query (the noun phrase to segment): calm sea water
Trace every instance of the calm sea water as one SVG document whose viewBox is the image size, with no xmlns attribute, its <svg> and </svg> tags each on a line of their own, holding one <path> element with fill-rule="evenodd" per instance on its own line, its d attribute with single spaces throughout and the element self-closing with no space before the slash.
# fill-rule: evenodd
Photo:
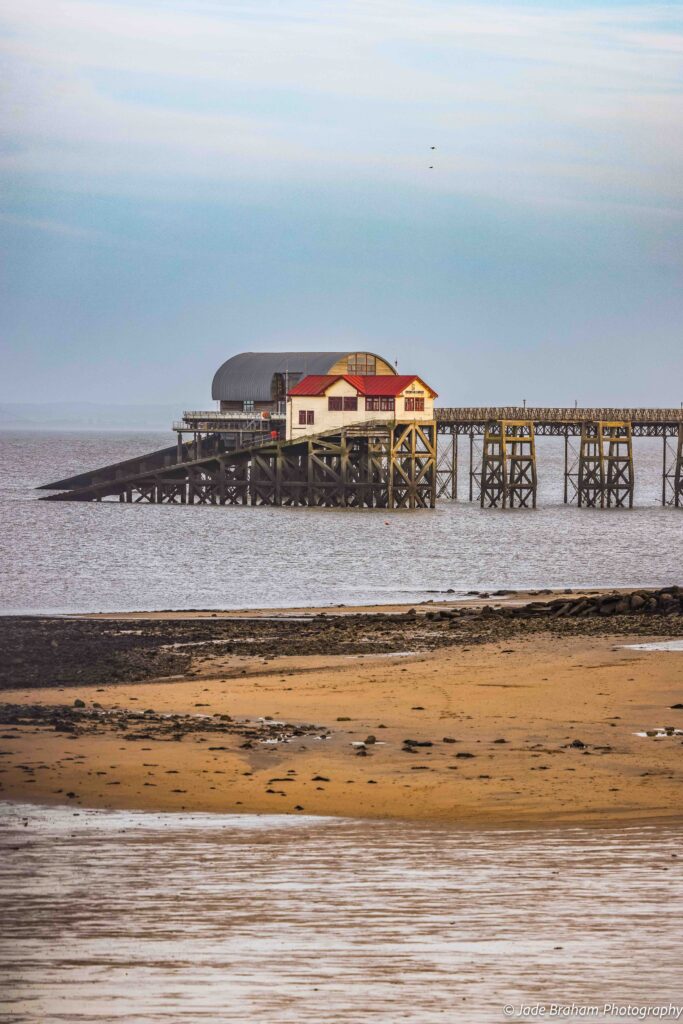
<svg viewBox="0 0 683 1024">
<path fill-rule="evenodd" d="M 412 824 L 263 816 L 222 817 L 0 806 L 2 936 L 0 1020 L 33 1024 L 116 1021 L 156 1024 L 160 1022 L 355 1022 L 491 1022 L 504 1020 L 504 1005 L 681 1005 L 680 965 L 683 960 L 681 829 L 648 827 L 598 831 L 474 832 Z M 624 1020 L 624 1015 L 601 1012 L 599 1021 Z M 578 1012 L 561 1019 L 584 1019 Z"/>
<path fill-rule="evenodd" d="M 380 510 L 343 510 L 189 507 L 39 502 L 35 485 L 171 444 L 171 433 L 75 433 L 25 432 L 0 434 L 0 607 L 7 612 L 266 607 L 427 599 L 433 591 L 532 587 L 662 585 L 680 581 L 683 550 L 683 510 L 660 508 L 662 441 L 644 440 L 636 443 L 636 508 L 632 510 L 582 510 L 562 505 L 562 444 L 558 438 L 539 441 L 539 508 L 535 510 L 483 510 L 466 502 L 443 502 L 433 511 L 387 513 Z M 460 490 L 466 494 L 466 464 L 462 457 Z"/>
</svg>

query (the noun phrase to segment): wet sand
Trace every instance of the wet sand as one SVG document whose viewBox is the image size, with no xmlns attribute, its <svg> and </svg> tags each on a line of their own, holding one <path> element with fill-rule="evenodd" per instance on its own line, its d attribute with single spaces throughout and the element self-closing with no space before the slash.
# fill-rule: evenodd
<svg viewBox="0 0 683 1024">
<path fill-rule="evenodd" d="M 456 635 L 446 622 L 441 645 L 419 651 L 398 648 L 398 636 L 386 640 L 395 653 L 318 653 L 260 657 L 220 646 L 196 647 L 188 673 L 169 679 L 4 689 L 5 705 L 69 707 L 77 700 L 101 705 L 102 722 L 93 733 L 88 726 L 56 730 L 53 724 L 0 725 L 0 795 L 9 799 L 105 808 L 303 814 L 444 821 L 480 826 L 596 825 L 680 818 L 683 792 L 682 736 L 647 737 L 635 734 L 669 726 L 683 728 L 683 710 L 671 707 L 683 701 L 683 652 L 628 650 L 622 645 L 680 635 L 679 617 L 640 619 L 627 616 L 595 622 L 561 619 L 550 628 L 527 629 L 512 621 Z M 146 710 L 182 716 L 174 737 L 134 716 Z M 260 718 L 286 723 L 282 743 L 267 736 L 250 740 L 243 730 L 263 728 Z M 228 715 L 239 727 L 220 737 L 201 724 Z M 112 725 L 112 715 L 131 715 L 125 730 Z M 300 736 L 291 731 L 298 725 L 318 727 Z"/>
<path fill-rule="evenodd" d="M 446 1021 L 486 1024 L 504 1020 L 503 1007 L 540 1004 L 646 1006 L 680 1004 L 682 864 L 680 826 L 522 831 L 466 829 L 434 824 L 262 815 L 142 814 L 0 804 L 0 911 L 2 915 L 0 982 L 6 1019 L 29 1024 L 118 1021 L 152 1024 L 176 1021 L 298 1024 L 304 1022 L 437 1024 Z M 617 1009 L 598 1013 L 600 1022 L 625 1020 Z M 555 1019 L 585 1019 L 578 1011 Z"/>
</svg>

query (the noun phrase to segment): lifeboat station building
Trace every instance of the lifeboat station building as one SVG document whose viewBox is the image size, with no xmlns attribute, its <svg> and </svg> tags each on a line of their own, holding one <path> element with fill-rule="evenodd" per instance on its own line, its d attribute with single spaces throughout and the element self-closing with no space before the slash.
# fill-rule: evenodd
<svg viewBox="0 0 683 1024">
<path fill-rule="evenodd" d="M 365 423 L 394 422 L 398 423 L 429 422 L 434 419 L 434 401 L 438 394 L 417 375 L 372 375 L 327 374 L 306 376 L 288 392 L 286 434 L 288 440 Z"/>
<path fill-rule="evenodd" d="M 242 352 L 226 360 L 214 374 L 211 394 L 218 407 L 212 410 L 184 411 L 182 420 L 173 424 L 178 436 L 178 452 L 200 452 L 201 436 L 214 435 L 222 449 L 228 451 L 271 440 L 289 440 L 354 424 L 427 421 L 433 420 L 433 400 L 437 394 L 416 375 L 399 375 L 388 359 L 370 351 L 322 352 Z"/>
</svg>

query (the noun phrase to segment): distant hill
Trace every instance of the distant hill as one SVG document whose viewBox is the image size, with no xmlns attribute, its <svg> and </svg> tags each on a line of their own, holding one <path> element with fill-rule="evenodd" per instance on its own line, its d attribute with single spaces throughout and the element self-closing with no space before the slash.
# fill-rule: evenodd
<svg viewBox="0 0 683 1024">
<path fill-rule="evenodd" d="M 181 418 L 183 407 L 179 404 L 113 404 L 90 402 L 57 402 L 53 403 L 0 403 L 0 429 L 129 429 L 170 430 L 173 422 Z"/>
</svg>

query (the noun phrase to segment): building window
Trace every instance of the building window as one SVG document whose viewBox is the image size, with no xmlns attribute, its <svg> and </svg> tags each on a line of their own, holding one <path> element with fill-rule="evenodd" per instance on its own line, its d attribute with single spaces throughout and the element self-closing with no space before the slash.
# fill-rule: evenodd
<svg viewBox="0 0 683 1024">
<path fill-rule="evenodd" d="M 310 410 L 299 410 L 299 425 L 310 425 L 314 424 L 314 411 Z"/>
<path fill-rule="evenodd" d="M 395 409 L 395 400 L 393 397 L 379 396 L 372 396 L 370 397 L 366 397 L 365 403 L 366 411 L 389 411 L 393 412 Z"/>
<path fill-rule="evenodd" d="M 286 393 L 287 389 L 286 385 L 285 376 L 283 373 L 275 373 L 271 380 L 271 400 L 278 402 L 286 399 Z"/>
<path fill-rule="evenodd" d="M 328 398 L 328 411 L 357 411 L 358 407 L 358 399 L 354 396 L 332 396 Z"/>
<path fill-rule="evenodd" d="M 243 400 L 243 412 L 248 413 L 253 413 L 255 408 L 254 404 L 254 400 Z"/>
<path fill-rule="evenodd" d="M 348 356 L 347 365 L 347 373 L 354 375 L 376 375 L 376 358 L 370 354 L 361 352 L 352 354 Z"/>
<path fill-rule="evenodd" d="M 413 398 L 406 397 L 405 400 L 405 411 L 408 412 L 412 411 L 419 412 L 424 412 L 425 407 L 424 402 L 424 398 L 419 397 Z"/>
</svg>

